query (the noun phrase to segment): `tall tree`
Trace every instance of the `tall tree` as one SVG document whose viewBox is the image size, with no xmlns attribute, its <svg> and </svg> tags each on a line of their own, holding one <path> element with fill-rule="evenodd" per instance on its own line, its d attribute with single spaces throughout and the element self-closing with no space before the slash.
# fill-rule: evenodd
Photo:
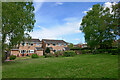
<svg viewBox="0 0 120 80">
<path fill-rule="evenodd" d="M 100 46 L 100 48 L 104 48 L 111 47 L 112 43 L 112 42 L 115 38 L 115 34 L 112 33 L 113 29 L 112 25 L 111 24 L 113 23 L 112 18 L 112 14 L 111 16 L 110 9 L 108 8 L 104 8 L 103 5 L 97 4 L 95 5 L 93 5 L 92 10 L 91 9 L 88 13 L 87 11 L 87 15 L 83 17 L 81 25 L 81 28 L 80 28 L 85 34 L 85 40 L 90 47 L 94 49 Z"/>
<path fill-rule="evenodd" d="M 4 51 L 5 47 L 4 45 L 7 39 L 8 39 L 9 43 L 9 49 L 10 49 L 14 46 L 20 43 L 25 37 L 24 35 L 30 35 L 28 34 L 27 33 L 32 31 L 34 26 L 35 20 L 33 10 L 34 12 L 34 9 L 33 2 L 3 2 L 2 5 L 2 53 L 4 58 Z"/>
</svg>

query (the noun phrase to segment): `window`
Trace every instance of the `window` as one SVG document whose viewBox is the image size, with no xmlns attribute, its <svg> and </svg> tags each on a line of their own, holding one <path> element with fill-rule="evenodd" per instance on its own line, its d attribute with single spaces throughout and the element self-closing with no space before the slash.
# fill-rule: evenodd
<svg viewBox="0 0 120 80">
<path fill-rule="evenodd" d="M 21 54 L 22 54 L 26 53 L 26 50 L 21 50 Z"/>
<path fill-rule="evenodd" d="M 24 43 L 21 43 L 22 46 L 24 46 Z"/>
<path fill-rule="evenodd" d="M 30 53 L 34 53 L 34 50 L 29 50 L 28 52 Z"/>
<path fill-rule="evenodd" d="M 38 46 L 39 46 L 39 43 L 35 44 Z"/>
<path fill-rule="evenodd" d="M 28 43 L 30 47 L 31 44 L 32 43 Z"/>
<path fill-rule="evenodd" d="M 31 43 L 31 46 L 33 46 L 33 43 Z"/>
<path fill-rule="evenodd" d="M 53 44 L 53 46 L 56 46 L 56 44 Z"/>
<path fill-rule="evenodd" d="M 26 46 L 26 43 L 21 43 L 22 46 Z"/>
<path fill-rule="evenodd" d="M 66 44 L 63 45 L 66 46 Z"/>
<path fill-rule="evenodd" d="M 53 50 L 53 52 L 56 52 L 56 50 Z"/>
<path fill-rule="evenodd" d="M 59 43 L 59 47 L 60 46 L 63 44 Z"/>
<path fill-rule="evenodd" d="M 47 45 L 50 46 L 50 44 Z"/>
</svg>

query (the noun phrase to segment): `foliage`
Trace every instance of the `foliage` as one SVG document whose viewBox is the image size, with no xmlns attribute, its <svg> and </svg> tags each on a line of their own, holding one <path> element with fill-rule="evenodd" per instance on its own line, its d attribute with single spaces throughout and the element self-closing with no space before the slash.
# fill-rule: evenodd
<svg viewBox="0 0 120 80">
<path fill-rule="evenodd" d="M 63 54 L 63 56 L 67 57 L 74 56 L 76 55 L 75 51 L 65 51 Z"/>
<path fill-rule="evenodd" d="M 46 53 L 45 56 L 45 58 L 49 57 L 53 57 L 55 56 L 51 53 Z"/>
<path fill-rule="evenodd" d="M 91 48 L 92 49 L 98 48 L 100 45 L 100 48 L 108 48 L 112 46 L 112 43 L 113 41 L 116 37 L 117 36 L 113 33 L 111 32 L 114 32 L 114 28 L 112 24 L 114 23 L 112 15 L 110 12 L 110 9 L 108 8 L 104 8 L 103 5 L 97 4 L 95 5 L 93 5 L 92 10 L 88 11 L 86 16 L 84 16 L 82 20 L 81 27 L 80 29 L 85 33 L 85 40 L 87 43 Z"/>
<path fill-rule="evenodd" d="M 119 4 L 113 5 L 112 6 L 112 12 L 115 14 L 112 14 L 113 22 L 112 24 L 114 28 L 114 33 L 119 36 L 120 36 L 120 2 L 117 3 Z"/>
<path fill-rule="evenodd" d="M 62 51 L 58 51 L 54 53 L 55 57 L 57 57 L 62 56 L 64 52 Z"/>
<path fill-rule="evenodd" d="M 45 53 L 50 53 L 50 50 L 48 46 L 45 51 Z"/>
<path fill-rule="evenodd" d="M 68 45 L 69 48 L 73 48 L 73 44 L 71 43 L 69 44 Z"/>
<path fill-rule="evenodd" d="M 16 56 L 14 55 L 12 55 L 8 58 L 11 60 L 17 59 L 16 58 Z"/>
<path fill-rule="evenodd" d="M 37 58 L 40 57 L 36 54 L 33 54 L 32 53 L 31 58 Z"/>
<path fill-rule="evenodd" d="M 3 50 L 2 54 L 5 55 L 4 52 L 5 47 L 4 45 L 6 41 L 7 38 L 9 42 L 9 50 L 14 47 L 16 47 L 17 44 L 20 44 L 21 41 L 24 41 L 24 39 L 29 38 L 30 38 L 30 37 L 28 33 L 32 31 L 34 26 L 35 20 L 33 11 L 35 10 L 33 4 L 33 2 L 3 2 L 2 5 L 2 52 Z"/>
<path fill-rule="evenodd" d="M 81 50 L 81 48 L 79 47 L 74 47 L 70 48 L 70 50 Z"/>
</svg>

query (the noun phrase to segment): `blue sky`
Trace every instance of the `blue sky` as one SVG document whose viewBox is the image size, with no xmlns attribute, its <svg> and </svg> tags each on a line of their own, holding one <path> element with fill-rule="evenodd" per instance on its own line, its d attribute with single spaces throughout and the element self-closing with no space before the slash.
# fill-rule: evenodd
<svg viewBox="0 0 120 80">
<path fill-rule="evenodd" d="M 43 39 L 56 39 L 61 40 L 61 39 L 71 43 L 77 44 L 80 43 L 85 43 L 84 34 L 85 33 L 83 33 L 79 30 L 80 28 L 80 24 L 82 20 L 83 16 L 87 15 L 86 14 L 86 11 L 88 11 L 93 8 L 92 7 L 93 5 L 98 3 L 103 4 L 105 3 L 103 2 L 34 2 L 35 9 L 34 14 L 35 12 L 35 17 L 36 21 L 35 26 L 33 30 L 34 31 L 29 34 L 34 38 L 39 38 L 40 40 Z M 105 5 L 109 6 L 111 4 L 109 3 L 105 4 Z"/>
</svg>

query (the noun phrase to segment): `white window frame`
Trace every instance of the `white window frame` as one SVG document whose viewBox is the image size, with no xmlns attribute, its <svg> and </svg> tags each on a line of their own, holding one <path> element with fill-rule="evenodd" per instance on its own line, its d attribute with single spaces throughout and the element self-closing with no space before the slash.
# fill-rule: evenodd
<svg viewBox="0 0 120 80">
<path fill-rule="evenodd" d="M 37 43 L 36 46 L 39 46 L 40 44 L 41 43 Z"/>
<path fill-rule="evenodd" d="M 57 45 L 62 46 L 62 44 L 60 43 Z"/>
<path fill-rule="evenodd" d="M 34 53 L 34 50 L 29 50 L 29 53 Z"/>
<path fill-rule="evenodd" d="M 64 43 L 64 46 L 66 46 L 66 43 Z"/>
<path fill-rule="evenodd" d="M 53 45 L 53 46 L 57 46 L 55 45 L 57 44 Z"/>
</svg>

